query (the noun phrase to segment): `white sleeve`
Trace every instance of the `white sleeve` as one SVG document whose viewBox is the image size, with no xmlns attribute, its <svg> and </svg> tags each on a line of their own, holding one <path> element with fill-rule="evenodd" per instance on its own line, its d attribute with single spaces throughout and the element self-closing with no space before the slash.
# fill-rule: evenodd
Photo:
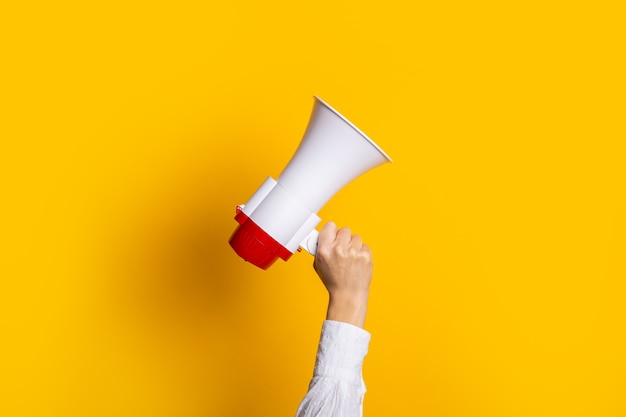
<svg viewBox="0 0 626 417">
<path fill-rule="evenodd" d="M 356 326 L 341 322 L 326 320 L 323 325 L 316 358 L 313 378 L 310 383 L 308 392 L 298 408 L 297 417 L 361 417 L 363 399 L 366 389 L 362 377 L 362 366 L 364 358 L 367 353 L 370 337 L 368 332 Z"/>
</svg>

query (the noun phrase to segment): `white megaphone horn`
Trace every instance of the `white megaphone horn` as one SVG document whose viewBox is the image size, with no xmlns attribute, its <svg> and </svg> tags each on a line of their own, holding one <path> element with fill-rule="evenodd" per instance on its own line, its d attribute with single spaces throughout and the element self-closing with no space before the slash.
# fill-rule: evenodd
<svg viewBox="0 0 626 417">
<path fill-rule="evenodd" d="M 239 224 L 229 242 L 238 255 L 262 269 L 267 269 L 278 257 L 286 261 L 301 247 L 315 256 L 318 234 L 315 228 L 322 219 L 316 214 L 332 196 L 349 182 L 368 170 L 391 160 L 384 151 L 348 120 L 319 98 L 315 97 L 314 108 L 304 136 L 294 155 L 277 180 L 268 177 L 246 204 L 238 206 L 235 218 Z"/>
</svg>

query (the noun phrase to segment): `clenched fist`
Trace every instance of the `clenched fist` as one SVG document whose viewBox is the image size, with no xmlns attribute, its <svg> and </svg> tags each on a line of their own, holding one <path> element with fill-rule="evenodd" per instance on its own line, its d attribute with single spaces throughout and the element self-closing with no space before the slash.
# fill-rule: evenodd
<svg viewBox="0 0 626 417">
<path fill-rule="evenodd" d="M 362 328 L 364 326 L 373 266 L 372 254 L 370 249 L 357 234 L 353 236 L 349 228 L 338 229 L 334 223 L 330 222 L 324 226 L 319 235 L 317 252 L 314 262 L 315 269 L 329 293 L 329 304 L 326 319 L 330 320 L 346 322 Z"/>
</svg>

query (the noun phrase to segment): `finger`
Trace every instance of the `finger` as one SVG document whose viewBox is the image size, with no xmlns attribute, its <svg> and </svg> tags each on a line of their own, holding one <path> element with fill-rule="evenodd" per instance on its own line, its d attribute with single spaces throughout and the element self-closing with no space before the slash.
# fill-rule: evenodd
<svg viewBox="0 0 626 417">
<path fill-rule="evenodd" d="M 349 228 L 345 227 L 340 229 L 337 233 L 336 238 L 336 242 L 340 244 L 348 245 L 350 243 L 352 236 L 351 230 Z"/>
<path fill-rule="evenodd" d="M 327 222 L 319 233 L 318 242 L 318 247 L 323 247 L 328 244 L 332 243 L 336 239 L 337 233 L 337 225 L 333 222 Z"/>
<path fill-rule="evenodd" d="M 371 249 L 367 244 L 363 244 L 361 248 L 361 252 L 362 252 L 366 255 L 370 262 L 372 262 L 372 253 Z"/>
<path fill-rule="evenodd" d="M 361 249 L 363 245 L 362 238 L 358 235 L 352 235 L 350 243 L 351 246 L 359 250 Z"/>
</svg>

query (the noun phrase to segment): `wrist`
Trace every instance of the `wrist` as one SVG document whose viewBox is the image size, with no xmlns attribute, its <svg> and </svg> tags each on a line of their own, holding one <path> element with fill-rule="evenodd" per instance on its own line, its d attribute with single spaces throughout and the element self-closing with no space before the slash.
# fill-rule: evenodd
<svg viewBox="0 0 626 417">
<path fill-rule="evenodd" d="M 363 328 L 365 321 L 367 311 L 367 307 L 369 295 L 369 291 L 358 293 L 337 293 L 335 292 L 330 294 L 326 319 L 329 320 L 344 322 Z"/>
</svg>

